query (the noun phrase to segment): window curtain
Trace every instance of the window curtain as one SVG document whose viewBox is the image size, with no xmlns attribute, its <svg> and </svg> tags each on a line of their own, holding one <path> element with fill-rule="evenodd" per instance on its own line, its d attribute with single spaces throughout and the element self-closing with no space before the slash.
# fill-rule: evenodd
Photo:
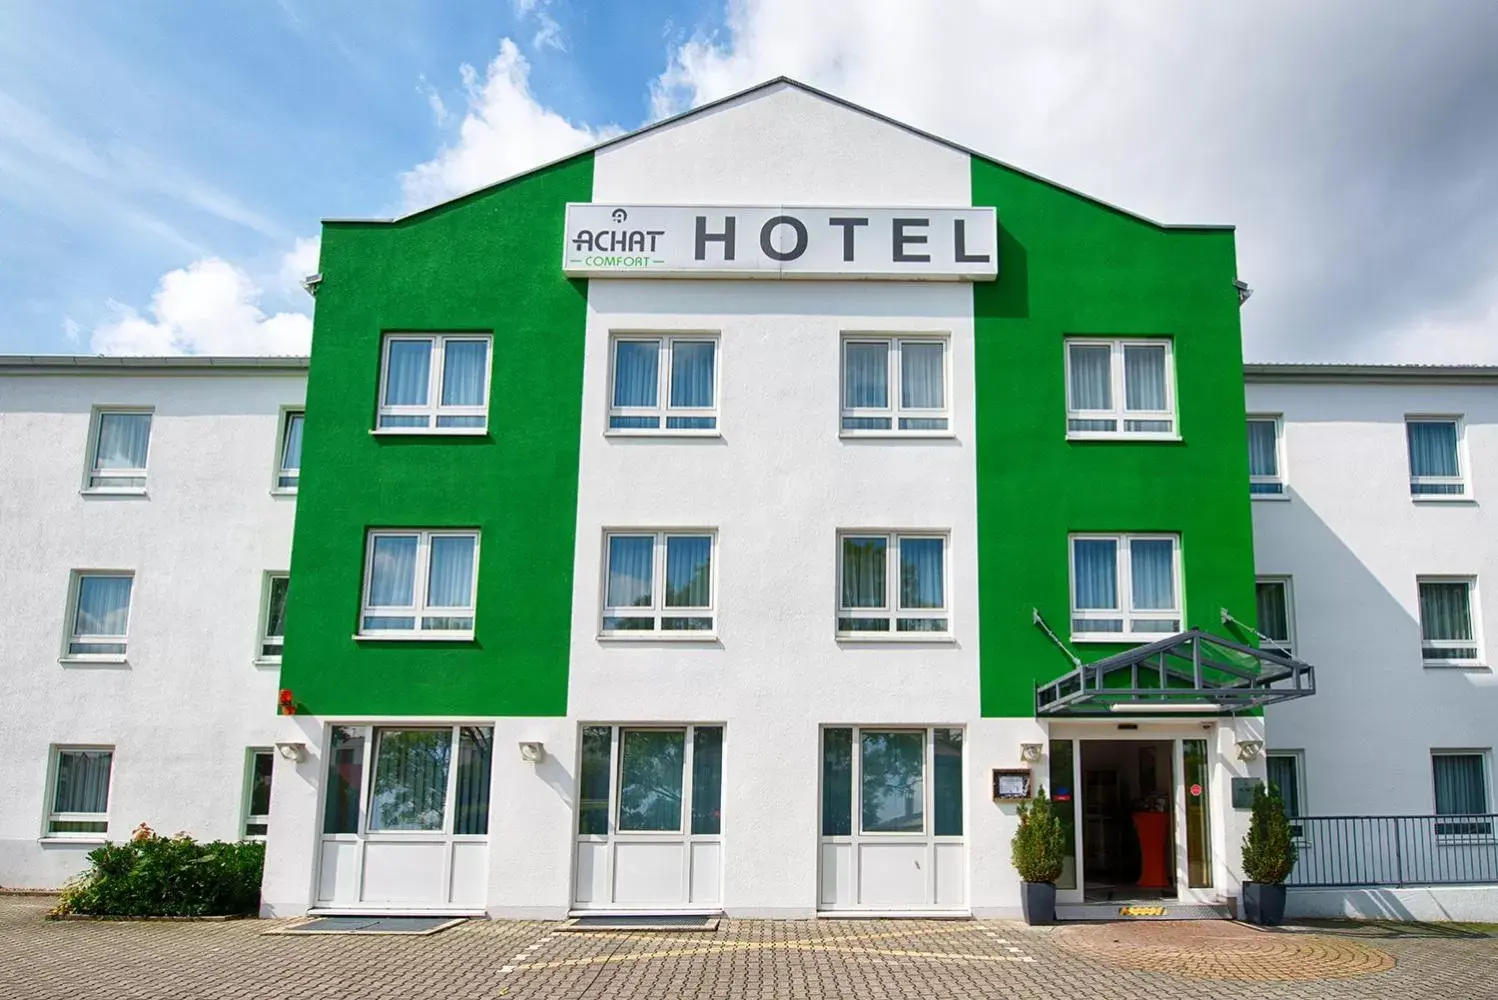
<svg viewBox="0 0 1498 1000">
<path fill-rule="evenodd" d="M 1127 346 L 1123 348 L 1126 400 L 1126 409 L 1133 411 L 1163 411 L 1167 409 L 1165 350 L 1163 346 Z"/>
<path fill-rule="evenodd" d="M 273 773 L 274 754 L 268 752 L 256 752 L 252 759 L 250 802 L 248 812 L 250 816 L 268 816 L 270 812 L 271 792 Z"/>
<path fill-rule="evenodd" d="M 1284 803 L 1287 816 L 1294 818 L 1301 815 L 1301 804 L 1298 783 L 1298 774 L 1295 757 L 1287 755 L 1268 755 L 1266 759 L 1268 782 L 1277 788 Z"/>
<path fill-rule="evenodd" d="M 286 607 L 289 582 L 289 577 L 272 577 L 270 585 L 265 636 L 270 637 L 284 637 Z"/>
<path fill-rule="evenodd" d="M 669 607 L 702 608 L 710 606 L 711 562 L 711 538 L 707 536 L 668 536 L 666 540 L 666 580 L 665 605 Z"/>
<path fill-rule="evenodd" d="M 371 797 L 368 828 L 373 831 L 438 831 L 443 830 L 448 770 L 451 756 L 452 734 L 450 729 L 387 729 L 378 731 L 373 793 Z"/>
<path fill-rule="evenodd" d="M 846 608 L 883 608 L 887 600 L 886 583 L 887 540 L 881 537 L 845 537 L 843 541 L 842 606 Z"/>
<path fill-rule="evenodd" d="M 1079 539 L 1073 543 L 1073 572 L 1076 607 L 1080 609 L 1093 609 L 1110 610 L 1119 608 L 1116 565 L 1117 542 L 1107 539 Z"/>
<path fill-rule="evenodd" d="M 488 343 L 484 341 L 450 341 L 445 344 L 441 399 L 442 405 L 480 406 L 485 402 L 483 393 L 488 362 Z"/>
<path fill-rule="evenodd" d="M 822 761 L 822 811 L 821 828 L 823 836 L 851 836 L 852 779 L 851 775 L 852 753 L 852 730 L 848 728 L 831 728 L 823 731 Z"/>
<path fill-rule="evenodd" d="M 652 601 L 653 557 L 655 540 L 653 536 L 610 536 L 609 541 L 609 572 L 605 605 L 609 607 L 651 607 Z"/>
<path fill-rule="evenodd" d="M 685 735 L 684 730 L 625 730 L 622 734 L 620 777 L 621 782 L 618 827 L 622 831 L 677 831 L 681 830 Z"/>
<path fill-rule="evenodd" d="M 120 636 L 126 633 L 133 577 L 84 576 L 80 578 L 74 634 L 86 636 Z"/>
<path fill-rule="evenodd" d="M 901 347 L 901 405 L 906 408 L 918 408 L 939 409 L 944 406 L 944 344 L 937 342 L 902 342 Z"/>
<path fill-rule="evenodd" d="M 1111 348 L 1107 346 L 1091 345 L 1070 346 L 1070 407 L 1074 410 L 1111 410 Z"/>
<path fill-rule="evenodd" d="M 112 760 L 112 750 L 68 750 L 59 752 L 57 764 L 57 776 L 53 810 L 57 813 L 107 813 L 109 783 Z"/>
<path fill-rule="evenodd" d="M 888 388 L 888 345 L 883 343 L 846 343 L 844 349 L 844 404 L 846 408 L 884 409 L 889 407 Z"/>
<path fill-rule="evenodd" d="M 660 344 L 656 341 L 634 341 L 622 340 L 616 342 L 613 405 L 617 407 L 652 407 L 657 406 Z"/>
<path fill-rule="evenodd" d="M 715 835 L 721 833 L 722 749 L 723 731 L 721 727 L 698 727 L 694 729 L 693 744 L 692 824 L 690 833 L 700 835 Z"/>
<path fill-rule="evenodd" d="M 101 413 L 99 420 L 99 434 L 95 469 L 140 469 L 145 468 L 152 417 L 150 413 Z"/>
<path fill-rule="evenodd" d="M 1269 582 L 1256 584 L 1258 630 L 1264 635 L 1279 642 L 1288 644 L 1290 640 L 1285 584 L 1277 582 Z"/>
<path fill-rule="evenodd" d="M 454 608 L 465 608 L 473 606 L 474 553 L 474 541 L 473 537 L 448 536 L 435 536 L 431 538 L 427 605 L 431 607 Z"/>
<path fill-rule="evenodd" d="M 334 726 L 330 740 L 324 811 L 324 834 L 357 833 L 360 804 L 362 793 L 366 730 L 361 727 Z"/>
<path fill-rule="evenodd" d="M 1484 760 L 1481 754 L 1438 754 L 1433 756 L 1436 813 L 1440 815 L 1466 815 L 1487 813 L 1489 808 L 1486 786 Z"/>
<path fill-rule="evenodd" d="M 458 762 L 454 808 L 454 833 L 461 835 L 484 835 L 488 833 L 490 779 L 492 763 L 493 732 L 491 727 L 463 727 L 460 731 Z"/>
<path fill-rule="evenodd" d="M 861 732 L 861 831 L 866 832 L 924 833 L 924 781 L 925 733 L 921 731 Z"/>
<path fill-rule="evenodd" d="M 672 344 L 671 361 L 671 377 L 669 406 L 684 408 L 709 408 L 713 407 L 715 351 L 716 344 L 710 341 L 700 342 L 687 342 L 677 341 Z"/>
<path fill-rule="evenodd" d="M 1432 422 L 1422 421 L 1407 423 L 1408 449 L 1412 474 L 1416 476 L 1433 476 L 1454 477 L 1460 475 L 1457 448 L 1456 424 L 1449 422 Z"/>
<path fill-rule="evenodd" d="M 287 416 L 281 463 L 282 471 L 293 475 L 281 479 L 279 486 L 296 486 L 296 473 L 300 470 L 304 421 L 304 414 L 294 413 Z"/>
<path fill-rule="evenodd" d="M 585 727 L 583 731 L 579 783 L 579 835 L 606 835 L 608 831 L 608 820 L 610 793 L 610 764 L 612 733 L 611 727 Z"/>
<path fill-rule="evenodd" d="M 940 728 L 934 731 L 934 767 L 933 771 L 934 829 L 935 836 L 961 836 L 963 832 L 963 805 L 962 764 L 963 730 Z"/>
<path fill-rule="evenodd" d="M 900 562 L 900 609 L 940 608 L 944 606 L 943 540 L 938 538 L 901 538 L 899 542 Z"/>
<path fill-rule="evenodd" d="M 1132 608 L 1146 610 L 1170 610 L 1176 607 L 1173 565 L 1173 543 L 1168 540 L 1136 540 L 1130 542 Z"/>
<path fill-rule="evenodd" d="M 1460 582 L 1422 582 L 1419 586 L 1420 609 L 1423 638 L 1427 640 L 1470 640 L 1472 636 L 1468 586 Z"/>
<path fill-rule="evenodd" d="M 1249 471 L 1251 476 L 1277 476 L 1276 423 L 1271 420 L 1250 420 L 1247 425 L 1249 457 Z"/>
<path fill-rule="evenodd" d="M 373 547 L 369 602 L 371 607 L 410 607 L 414 605 L 414 579 L 418 540 L 416 536 L 385 536 L 377 536 Z"/>
<path fill-rule="evenodd" d="M 389 342 L 386 378 L 385 405 L 395 406 L 406 405 L 425 405 L 428 401 L 432 342 L 425 340 L 393 340 Z"/>
</svg>

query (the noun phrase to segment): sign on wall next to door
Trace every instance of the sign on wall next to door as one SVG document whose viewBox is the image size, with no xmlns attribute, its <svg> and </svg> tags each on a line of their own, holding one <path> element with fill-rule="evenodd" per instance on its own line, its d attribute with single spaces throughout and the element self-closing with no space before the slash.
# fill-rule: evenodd
<svg viewBox="0 0 1498 1000">
<path fill-rule="evenodd" d="M 994 280 L 997 275 L 997 225 L 995 208 L 893 208 L 770 206 L 652 206 L 569 203 L 566 208 L 563 272 L 573 277 L 744 277 L 854 279 Z"/>
</svg>

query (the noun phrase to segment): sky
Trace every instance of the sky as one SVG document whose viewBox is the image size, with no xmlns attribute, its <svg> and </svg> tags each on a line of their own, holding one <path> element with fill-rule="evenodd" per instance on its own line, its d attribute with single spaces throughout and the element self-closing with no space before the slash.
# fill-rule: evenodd
<svg viewBox="0 0 1498 1000">
<path fill-rule="evenodd" d="M 161 0 L 134 2 L 0 0 L 0 353 L 304 353 L 310 341 L 312 304 L 298 280 L 315 270 L 320 218 L 387 217 L 429 205 L 782 73 L 1161 222 L 1235 224 L 1241 276 L 1255 291 L 1242 313 L 1246 358 L 1267 361 L 1498 363 L 1498 4 L 1483 0 L 1051 0 L 632 0 Z"/>
</svg>

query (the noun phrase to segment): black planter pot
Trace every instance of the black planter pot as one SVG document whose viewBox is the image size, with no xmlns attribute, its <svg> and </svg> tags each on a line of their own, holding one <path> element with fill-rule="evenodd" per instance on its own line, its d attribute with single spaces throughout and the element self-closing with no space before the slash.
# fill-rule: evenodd
<svg viewBox="0 0 1498 1000">
<path fill-rule="evenodd" d="M 1273 884 L 1245 881 L 1242 885 L 1242 895 L 1244 907 L 1244 917 L 1247 922 L 1263 926 L 1278 926 L 1283 922 L 1286 900 L 1286 887 L 1282 884 Z"/>
<path fill-rule="evenodd" d="M 1052 883 L 1042 883 L 1022 882 L 1022 911 L 1026 923 L 1032 925 L 1049 925 L 1056 923 L 1056 886 Z"/>
</svg>

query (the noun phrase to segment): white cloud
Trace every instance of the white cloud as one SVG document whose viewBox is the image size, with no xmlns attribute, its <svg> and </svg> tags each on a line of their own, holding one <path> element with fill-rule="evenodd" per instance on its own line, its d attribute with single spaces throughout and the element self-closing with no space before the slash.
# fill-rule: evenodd
<svg viewBox="0 0 1498 1000">
<path fill-rule="evenodd" d="M 258 305 L 262 292 L 245 270 L 219 258 L 206 258 L 166 274 L 157 286 L 147 318 L 128 305 L 112 301 L 109 305 L 114 317 L 93 329 L 89 344 L 94 353 L 122 355 L 214 354 L 221 355 L 306 354 L 310 348 L 312 319 L 302 313 L 282 312 L 269 315 Z M 297 247 L 287 254 L 281 268 L 284 275 L 305 266 L 310 253 L 315 268 L 315 241 L 298 241 Z"/>
<path fill-rule="evenodd" d="M 292 249 L 282 256 L 279 273 L 280 290 L 288 294 L 301 293 L 301 284 L 303 279 L 318 272 L 319 268 L 320 241 L 319 237 L 305 237 L 297 239 Z"/>
<path fill-rule="evenodd" d="M 467 94 L 468 108 L 458 131 L 457 141 L 441 150 L 435 157 L 400 175 L 406 210 L 416 210 L 473 190 L 583 148 L 620 131 L 616 125 L 599 128 L 573 123 L 537 102 L 529 86 L 530 66 L 513 41 L 503 38 L 498 54 L 489 64 L 481 81 L 477 69 L 466 64 L 460 69 Z"/>
<path fill-rule="evenodd" d="M 521 24 L 533 19 L 538 27 L 531 44 L 533 49 L 552 48 L 558 51 L 567 51 L 567 42 L 561 25 L 549 12 L 554 0 L 513 0 L 512 4 L 516 18 Z"/>
</svg>

